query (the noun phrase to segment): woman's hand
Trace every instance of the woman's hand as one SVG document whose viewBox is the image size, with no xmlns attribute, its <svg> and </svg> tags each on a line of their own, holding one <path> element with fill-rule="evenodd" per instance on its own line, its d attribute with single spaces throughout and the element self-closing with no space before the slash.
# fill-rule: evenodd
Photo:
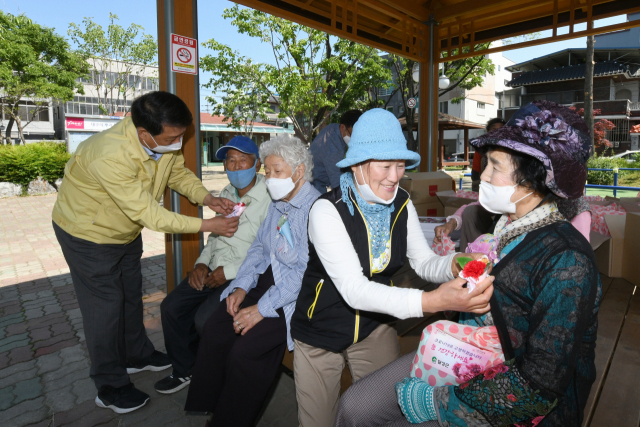
<svg viewBox="0 0 640 427">
<path fill-rule="evenodd" d="M 238 288 L 233 292 L 226 298 L 227 310 L 228 314 L 235 317 L 238 312 L 240 304 L 242 303 L 246 296 L 247 292 L 242 289 Z"/>
<path fill-rule="evenodd" d="M 473 260 L 477 260 L 487 256 L 482 253 L 457 253 L 452 260 L 452 268 L 453 278 L 457 278 L 462 269 L 459 264 L 457 260 L 458 258 L 463 257 L 472 258 Z M 492 265 L 490 262 L 488 272 L 492 271 Z"/>
<path fill-rule="evenodd" d="M 435 235 L 434 242 L 441 243 L 443 235 L 449 236 L 455 229 L 457 225 L 457 221 L 453 218 L 446 223 L 446 224 L 435 227 L 434 232 L 435 230 Z"/>
<path fill-rule="evenodd" d="M 490 306 L 489 302 L 493 293 L 493 285 L 494 277 L 490 276 L 478 284 L 470 294 L 468 289 L 463 287 L 466 282 L 465 280 L 458 278 L 443 284 L 434 291 L 426 292 L 422 293 L 422 306 L 423 312 L 427 312 L 434 313 L 447 310 L 480 314 L 484 313 L 490 310 Z"/>
<path fill-rule="evenodd" d="M 234 316 L 234 322 L 233 326 L 236 333 L 239 333 L 243 336 L 253 327 L 263 319 L 263 317 L 258 310 L 257 304 L 252 306 L 248 307 L 241 310 Z"/>
</svg>

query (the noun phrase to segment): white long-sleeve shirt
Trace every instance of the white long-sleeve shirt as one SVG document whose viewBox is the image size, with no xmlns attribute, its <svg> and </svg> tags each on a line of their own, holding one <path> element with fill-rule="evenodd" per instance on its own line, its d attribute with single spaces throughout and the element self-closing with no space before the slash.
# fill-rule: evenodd
<svg viewBox="0 0 640 427">
<path fill-rule="evenodd" d="M 320 199 L 313 206 L 309 215 L 309 236 L 327 273 L 346 302 L 354 309 L 388 314 L 401 319 L 423 316 L 422 305 L 422 291 L 417 289 L 399 288 L 383 285 L 369 280 L 364 274 L 358 256 L 343 222 L 335 206 L 328 200 Z M 453 279 L 451 267 L 454 254 L 443 257 L 438 256 L 430 249 L 421 229 L 416 210 L 410 200 L 406 206 L 408 211 L 407 236 L 407 256 L 411 266 L 422 279 L 436 283 L 442 283 Z"/>
</svg>

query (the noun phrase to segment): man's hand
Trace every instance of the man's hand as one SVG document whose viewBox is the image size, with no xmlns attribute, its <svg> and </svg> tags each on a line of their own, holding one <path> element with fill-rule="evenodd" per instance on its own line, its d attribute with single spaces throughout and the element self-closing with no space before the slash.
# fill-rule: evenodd
<svg viewBox="0 0 640 427">
<path fill-rule="evenodd" d="M 227 310 L 228 314 L 235 317 L 238 312 L 239 307 L 245 298 L 247 293 L 242 289 L 238 288 L 226 298 Z"/>
<path fill-rule="evenodd" d="M 208 274 L 204 281 L 204 286 L 213 289 L 218 287 L 226 283 L 226 279 L 223 267 L 219 266 Z"/>
<path fill-rule="evenodd" d="M 435 230 L 435 235 L 434 242 L 441 243 L 443 235 L 449 236 L 455 229 L 457 225 L 457 221 L 453 218 L 446 223 L 446 224 L 435 227 L 434 232 Z"/>
<path fill-rule="evenodd" d="M 463 257 L 471 258 L 475 260 L 481 259 L 482 257 L 486 257 L 486 255 L 482 253 L 457 253 L 452 260 L 452 271 L 454 278 L 457 278 L 462 269 L 459 264 L 457 260 L 458 258 Z M 490 262 L 488 272 L 492 271 L 492 265 Z"/>
<path fill-rule="evenodd" d="M 458 278 L 443 284 L 435 290 L 430 292 L 424 292 L 422 295 L 422 308 L 424 312 L 429 312 L 434 313 L 447 310 L 480 314 L 484 313 L 490 310 L 490 306 L 489 302 L 493 293 L 493 285 L 494 277 L 490 276 L 478 284 L 470 294 L 467 288 L 462 288 L 466 281 L 462 279 Z"/>
<path fill-rule="evenodd" d="M 212 210 L 220 214 L 227 215 L 231 213 L 236 203 L 235 203 L 228 199 L 219 197 L 215 197 L 209 194 L 203 199 L 203 205 L 207 206 Z"/>
<path fill-rule="evenodd" d="M 240 333 L 244 336 L 250 329 L 263 319 L 263 316 L 259 312 L 257 305 L 252 306 L 248 307 L 241 310 L 234 316 L 234 321 L 233 326 L 236 333 Z"/>
<path fill-rule="evenodd" d="M 196 290 L 201 291 L 204 286 L 204 281 L 210 271 L 207 265 L 200 263 L 195 266 L 194 270 L 188 273 L 188 282 L 191 287 Z"/>
<path fill-rule="evenodd" d="M 219 236 L 232 237 L 238 228 L 239 221 L 239 217 L 226 218 L 222 216 L 218 216 L 210 219 L 203 219 L 201 227 L 199 231 L 202 232 L 211 232 Z"/>
</svg>

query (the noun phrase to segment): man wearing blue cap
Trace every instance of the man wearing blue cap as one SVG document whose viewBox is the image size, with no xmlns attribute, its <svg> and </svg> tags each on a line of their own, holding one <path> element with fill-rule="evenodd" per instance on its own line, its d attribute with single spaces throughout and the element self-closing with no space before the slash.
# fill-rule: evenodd
<svg viewBox="0 0 640 427">
<path fill-rule="evenodd" d="M 176 392 L 187 386 L 191 379 L 191 370 L 195 362 L 199 338 L 198 332 L 220 303 L 220 296 L 231 280 L 235 278 L 238 270 L 256 236 L 258 230 L 265 218 L 271 198 L 268 193 L 264 176 L 257 173 L 261 167 L 258 148 L 252 140 L 243 136 L 236 136 L 216 152 L 218 159 L 223 160 L 226 172 L 230 182 L 221 192 L 220 197 L 247 205 L 241 214 L 238 229 L 232 237 L 225 237 L 210 233 L 206 246 L 196 262 L 194 269 L 182 283 L 164 299 L 161 305 L 161 316 L 167 354 L 173 366 L 173 374 L 157 382 L 155 388 L 159 393 L 168 394 Z"/>
</svg>

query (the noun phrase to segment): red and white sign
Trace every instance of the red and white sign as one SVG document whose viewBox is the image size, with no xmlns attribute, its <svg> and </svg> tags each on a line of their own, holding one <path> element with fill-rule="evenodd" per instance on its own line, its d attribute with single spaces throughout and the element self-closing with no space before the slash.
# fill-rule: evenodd
<svg viewBox="0 0 640 427">
<path fill-rule="evenodd" d="M 66 128 L 70 130 L 74 129 L 77 130 L 83 130 L 84 128 L 84 118 L 66 118 Z"/>
<path fill-rule="evenodd" d="M 196 75 L 198 74 L 197 59 L 197 40 L 195 39 L 175 34 L 171 34 L 171 48 L 172 56 L 171 63 L 173 72 L 183 73 Z"/>
<path fill-rule="evenodd" d="M 415 108 L 417 104 L 417 100 L 414 98 L 410 98 L 407 100 L 407 104 L 408 108 Z"/>
<path fill-rule="evenodd" d="M 66 130 L 81 130 L 94 131 L 99 132 L 108 129 L 113 126 L 119 122 L 121 118 L 117 117 L 113 119 L 92 119 L 80 117 L 66 117 Z"/>
</svg>

